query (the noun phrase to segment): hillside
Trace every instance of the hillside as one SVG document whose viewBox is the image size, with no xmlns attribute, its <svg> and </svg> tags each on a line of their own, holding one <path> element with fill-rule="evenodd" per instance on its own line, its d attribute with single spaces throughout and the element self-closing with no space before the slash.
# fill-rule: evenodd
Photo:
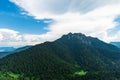
<svg viewBox="0 0 120 80">
<path fill-rule="evenodd" d="M 9 72 L 13 72 L 11 73 L 22 75 L 22 77 L 18 78 L 18 80 L 22 80 L 19 78 L 24 78 L 24 80 L 79 80 L 77 79 L 82 80 L 111 80 L 120 79 L 119 75 L 120 73 L 116 70 L 120 69 L 120 49 L 115 46 L 106 43 L 96 38 L 95 38 L 88 36 L 83 35 L 85 34 L 77 33 L 73 33 L 75 34 L 70 33 L 66 35 L 65 35 L 53 42 L 46 42 L 42 44 L 39 44 L 35 46 L 29 48 L 23 51 L 17 52 L 13 54 L 7 56 L 0 60 L 0 69 L 2 73 L 2 71 Z"/>
</svg>

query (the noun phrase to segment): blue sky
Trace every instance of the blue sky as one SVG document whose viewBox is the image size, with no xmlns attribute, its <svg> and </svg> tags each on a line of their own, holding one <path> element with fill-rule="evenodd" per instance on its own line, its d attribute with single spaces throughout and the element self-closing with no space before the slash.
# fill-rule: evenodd
<svg viewBox="0 0 120 80">
<path fill-rule="evenodd" d="M 48 23 L 44 23 L 44 19 L 38 20 L 34 19 L 33 17 L 21 14 L 22 13 L 22 9 L 21 9 L 13 3 L 12 3 L 8 0 L 1 0 L 0 5 L 0 28 L 6 28 L 18 31 L 22 33 L 22 34 L 26 33 L 31 34 L 37 34 L 46 33 L 44 32 L 48 31 L 43 28 L 48 26 Z"/>
<path fill-rule="evenodd" d="M 81 33 L 85 34 L 89 36 L 97 37 L 102 40 L 106 42 L 120 41 L 120 8 L 119 10 L 120 4 L 120 0 L 71 0 L 1 0 L 0 5 L 0 46 L 14 46 L 16 47 L 28 45 L 33 45 L 42 43 L 46 41 L 53 41 L 59 38 L 64 34 L 66 34 L 70 32 L 75 33 Z"/>
</svg>

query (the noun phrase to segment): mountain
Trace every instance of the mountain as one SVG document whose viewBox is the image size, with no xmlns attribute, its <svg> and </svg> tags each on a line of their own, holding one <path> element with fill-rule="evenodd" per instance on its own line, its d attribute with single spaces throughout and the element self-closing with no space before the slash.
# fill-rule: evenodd
<svg viewBox="0 0 120 80">
<path fill-rule="evenodd" d="M 120 49 L 113 45 L 106 43 L 102 41 L 97 38 L 95 38 L 88 36 L 83 35 L 85 34 L 79 33 L 70 33 L 66 35 L 65 35 L 53 42 L 47 42 L 33 46 L 29 48 L 22 51 L 15 52 L 14 54 L 11 54 L 5 57 L 0 60 L 0 65 L 1 75 L 6 74 L 9 78 L 11 75 L 12 74 L 17 75 L 17 80 L 119 80 L 120 78 L 120 72 L 118 71 L 120 68 Z"/>
<path fill-rule="evenodd" d="M 15 50 L 17 48 L 11 47 L 0 47 L 0 52 L 11 52 Z"/>
<path fill-rule="evenodd" d="M 18 52 L 23 51 L 30 48 L 31 47 L 33 46 L 22 46 L 24 47 L 20 47 L 13 51 L 13 53 L 14 53 Z"/>
<path fill-rule="evenodd" d="M 117 46 L 119 49 L 120 47 L 120 42 L 110 42 L 110 44 Z"/>
<path fill-rule="evenodd" d="M 18 48 L 10 47 L 0 47 L 0 58 L 2 58 L 10 54 L 11 54 L 25 50 L 31 47 L 32 46 L 25 46 L 23 47 Z"/>
<path fill-rule="evenodd" d="M 8 55 L 15 50 L 17 49 L 13 47 L 0 47 L 0 58 L 5 57 L 7 55 Z"/>
<path fill-rule="evenodd" d="M 0 52 L 0 58 L 2 58 L 10 54 L 9 52 Z"/>
</svg>

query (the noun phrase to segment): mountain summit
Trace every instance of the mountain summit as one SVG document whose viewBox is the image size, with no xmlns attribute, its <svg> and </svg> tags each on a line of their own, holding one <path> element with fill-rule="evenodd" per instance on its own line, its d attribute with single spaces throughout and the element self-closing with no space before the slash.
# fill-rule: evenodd
<svg viewBox="0 0 120 80">
<path fill-rule="evenodd" d="M 1 71 L 5 70 L 6 71 L 15 73 L 21 75 L 25 75 L 21 77 L 25 79 L 27 78 L 37 80 L 111 80 L 120 79 L 118 76 L 114 75 L 114 71 L 116 75 L 120 73 L 116 71 L 120 68 L 119 62 L 120 63 L 120 49 L 110 44 L 104 42 L 96 38 L 95 38 L 88 36 L 83 35 L 85 34 L 77 33 L 70 33 L 66 35 L 65 35 L 53 42 L 46 42 L 29 48 L 23 51 L 17 52 L 13 54 L 7 56 L 0 60 L 0 67 Z"/>
<path fill-rule="evenodd" d="M 88 37 L 81 33 L 70 33 L 66 35 L 64 35 L 60 38 L 62 39 L 71 40 L 79 40 L 79 42 L 87 44 L 91 44 L 91 42 L 88 38 Z"/>
<path fill-rule="evenodd" d="M 87 36 L 81 33 L 70 33 L 66 35 L 64 35 L 59 39 L 57 39 L 65 42 L 66 40 L 66 43 L 71 41 L 73 44 L 73 42 L 76 43 L 74 42 L 84 44 L 92 46 L 101 48 L 105 49 L 118 50 L 119 50 L 117 47 L 110 44 L 106 43 L 102 41 L 97 38 L 91 37 L 92 36 Z"/>
<path fill-rule="evenodd" d="M 81 40 L 87 37 L 83 34 L 81 33 L 70 33 L 66 35 L 63 35 L 62 38 L 64 38 L 64 37 L 69 39 L 74 38 Z"/>
</svg>

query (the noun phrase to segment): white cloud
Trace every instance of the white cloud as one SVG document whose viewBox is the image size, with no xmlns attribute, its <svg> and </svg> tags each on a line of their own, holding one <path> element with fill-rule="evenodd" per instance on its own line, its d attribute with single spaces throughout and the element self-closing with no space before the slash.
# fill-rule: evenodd
<svg viewBox="0 0 120 80">
<path fill-rule="evenodd" d="M 47 40 L 47 41 L 50 40 L 48 41 L 53 41 L 54 38 L 55 40 L 55 35 L 53 36 L 52 37 L 50 33 L 50 35 L 48 34 L 37 35 L 29 34 L 22 34 L 17 31 L 9 29 L 2 28 L 2 30 L 0 27 L 0 46 L 3 46 L 1 47 L 6 46 L 15 46 L 16 47 L 28 45 L 32 45 L 42 43 Z"/>
<path fill-rule="evenodd" d="M 0 28 L 0 46 L 19 46 L 30 45 L 40 43 L 40 40 L 37 39 L 39 39 L 39 35 L 29 35 L 25 34 L 21 35 L 18 31 L 7 29 L 2 28 L 1 30 Z"/>
<path fill-rule="evenodd" d="M 27 12 L 25 14 L 32 16 L 36 19 L 40 19 L 49 18 L 53 19 L 55 22 L 48 26 L 50 27 L 46 28 L 49 30 L 46 34 L 38 35 L 22 35 L 22 36 L 17 33 L 16 34 L 21 37 L 20 39 L 25 40 L 26 44 L 28 41 L 28 45 L 30 43 L 39 42 L 43 42 L 49 40 L 54 40 L 58 38 L 63 34 L 65 34 L 69 32 L 80 32 L 93 36 L 98 37 L 103 40 L 106 41 L 118 40 L 120 38 L 118 37 L 112 36 L 108 36 L 108 30 L 114 28 L 119 23 L 114 22 L 115 18 L 119 15 L 120 15 L 120 8 L 119 10 L 120 4 L 120 0 L 9 0 L 14 3 L 23 9 L 23 10 Z M 2 39 L 1 35 L 0 34 L 0 39 Z M 19 40 L 19 38 L 18 36 L 17 40 Z M 16 36 L 15 34 L 14 36 Z"/>
<path fill-rule="evenodd" d="M 14 41 L 19 41 L 21 36 L 18 36 L 18 34 L 19 32 L 13 30 L 7 29 L 0 29 L 1 41 L 5 42 L 9 41 L 13 42 Z"/>
<path fill-rule="evenodd" d="M 92 10 L 100 7 L 103 6 L 110 4 L 116 4 L 120 3 L 120 0 L 11 0 L 9 1 L 13 2 L 24 10 L 28 12 L 28 14 L 34 16 L 39 19 L 40 18 L 53 18 L 59 15 L 60 15 L 70 12 L 82 12 L 80 13 L 84 12 L 88 12 Z"/>
<path fill-rule="evenodd" d="M 49 27 L 48 30 L 50 30 L 49 35 L 50 33 L 55 34 L 62 34 L 70 32 L 81 32 L 86 34 L 89 35 L 93 36 L 98 37 L 103 40 L 107 41 L 111 41 L 111 38 L 110 40 L 108 34 L 107 36 L 107 31 L 110 29 L 114 28 L 117 24 L 118 23 L 114 22 L 114 19 L 119 15 L 120 11 L 120 9 L 116 8 L 118 9 L 114 9 L 117 7 L 120 7 L 120 6 L 113 5 L 111 6 L 107 6 L 100 8 L 98 8 L 90 12 L 85 14 L 75 13 L 67 13 L 63 15 L 59 15 L 59 17 L 55 18 L 53 19 L 55 19 L 57 23 L 54 24 Z M 104 13 L 107 12 L 109 13 Z"/>
</svg>

